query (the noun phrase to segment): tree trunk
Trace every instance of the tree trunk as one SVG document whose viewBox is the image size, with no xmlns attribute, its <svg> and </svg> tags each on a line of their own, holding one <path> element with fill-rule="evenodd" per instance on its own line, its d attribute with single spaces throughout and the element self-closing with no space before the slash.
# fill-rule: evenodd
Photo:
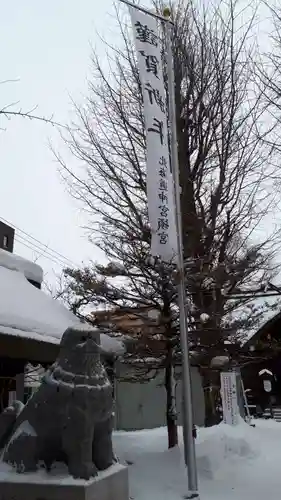
<svg viewBox="0 0 281 500">
<path fill-rule="evenodd" d="M 172 448 L 178 445 L 177 417 L 176 402 L 176 387 L 174 375 L 174 368 L 172 362 L 172 354 L 169 353 L 167 357 L 167 365 L 165 369 L 165 378 L 166 400 L 166 419 L 168 435 L 168 447 Z"/>
<path fill-rule="evenodd" d="M 205 369 L 203 375 L 203 382 L 205 402 L 205 427 L 210 427 L 217 424 L 221 422 L 220 415 L 218 409 L 218 403 L 220 395 L 220 385 L 219 372 L 208 369 Z"/>
</svg>

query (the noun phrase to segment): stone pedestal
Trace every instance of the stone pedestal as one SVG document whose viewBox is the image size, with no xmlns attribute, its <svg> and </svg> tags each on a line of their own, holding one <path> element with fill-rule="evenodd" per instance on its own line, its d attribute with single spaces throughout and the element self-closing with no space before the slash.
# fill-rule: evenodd
<svg viewBox="0 0 281 500">
<path fill-rule="evenodd" d="M 0 471 L 0 500 L 129 500 L 128 473 L 128 469 L 120 464 L 116 464 L 89 481 L 80 480 L 76 480 L 57 471 L 49 474 L 41 471 L 35 474 L 18 474 L 14 472 Z"/>
</svg>

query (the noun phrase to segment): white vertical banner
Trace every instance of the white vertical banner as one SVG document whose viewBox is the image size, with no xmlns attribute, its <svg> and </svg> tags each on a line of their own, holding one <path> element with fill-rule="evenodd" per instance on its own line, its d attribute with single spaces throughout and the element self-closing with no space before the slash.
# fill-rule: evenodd
<svg viewBox="0 0 281 500">
<path fill-rule="evenodd" d="M 223 419 L 224 423 L 231 425 L 237 425 L 239 422 L 239 410 L 237 394 L 237 378 L 235 372 L 221 372 L 221 392 L 223 415 Z"/>
<path fill-rule="evenodd" d="M 144 112 L 146 131 L 147 153 L 147 188 L 148 212 L 152 238 L 151 245 L 151 253 L 155 256 L 159 256 L 165 261 L 175 261 L 177 254 L 177 239 L 173 182 L 170 166 L 168 140 L 166 96 L 163 75 L 161 55 L 161 46 L 158 34 L 157 19 L 134 8 L 130 8 L 130 12 L 133 28 L 144 104 Z"/>
</svg>

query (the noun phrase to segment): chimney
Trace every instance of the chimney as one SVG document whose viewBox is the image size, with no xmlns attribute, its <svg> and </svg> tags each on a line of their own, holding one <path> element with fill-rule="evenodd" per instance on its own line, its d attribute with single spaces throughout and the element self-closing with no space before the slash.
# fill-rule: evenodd
<svg viewBox="0 0 281 500">
<path fill-rule="evenodd" d="M 0 221 L 0 248 L 5 250 L 11 253 L 13 253 L 14 243 L 15 230 L 11 227 Z"/>
</svg>

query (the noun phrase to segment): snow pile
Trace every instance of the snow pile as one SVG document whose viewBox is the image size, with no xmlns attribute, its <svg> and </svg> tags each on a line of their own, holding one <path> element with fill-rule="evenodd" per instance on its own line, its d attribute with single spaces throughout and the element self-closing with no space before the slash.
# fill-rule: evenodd
<svg viewBox="0 0 281 500">
<path fill-rule="evenodd" d="M 256 427 L 252 428 L 242 421 L 237 427 L 233 428 L 223 424 L 209 429 L 199 429 L 196 444 L 200 500 L 238 500 L 242 499 L 253 500 L 280 500 L 281 423 L 269 421 L 255 421 Z M 165 428 L 132 432 L 116 432 L 114 437 L 116 453 L 121 460 L 129 465 L 130 497 L 136 500 L 180 500 L 187 494 L 188 490 L 187 476 L 183 460 L 182 439 L 180 448 L 167 450 L 167 433 Z M 206 474 L 206 457 L 208 461 L 209 469 Z"/>
<path fill-rule="evenodd" d="M 260 452 L 260 447 L 256 429 L 250 426 L 241 418 L 238 426 L 232 426 L 222 423 L 220 425 L 209 428 L 202 431 L 197 444 L 198 473 L 211 478 L 222 475 L 226 464 L 237 461 L 241 463 L 242 460 L 248 460 L 259 456 Z"/>
<path fill-rule="evenodd" d="M 4 268 L 12 270 L 21 272 L 27 279 L 34 281 L 41 284 L 43 280 L 43 269 L 39 265 L 21 257 L 14 254 L 6 251 L 0 248 L 0 267 L 4 267 Z"/>
<path fill-rule="evenodd" d="M 10 335 L 14 335 L 55 344 L 59 343 L 64 332 L 69 326 L 76 326 L 80 324 L 79 319 L 73 314 L 61 303 L 29 283 L 23 271 L 13 270 L 9 267 L 9 261 L 5 260 L 5 266 L 0 264 L 0 333 Z M 107 335 L 101 334 L 101 345 L 105 352 L 119 353 L 123 352 L 124 348 L 121 342 L 111 338 Z"/>
</svg>

